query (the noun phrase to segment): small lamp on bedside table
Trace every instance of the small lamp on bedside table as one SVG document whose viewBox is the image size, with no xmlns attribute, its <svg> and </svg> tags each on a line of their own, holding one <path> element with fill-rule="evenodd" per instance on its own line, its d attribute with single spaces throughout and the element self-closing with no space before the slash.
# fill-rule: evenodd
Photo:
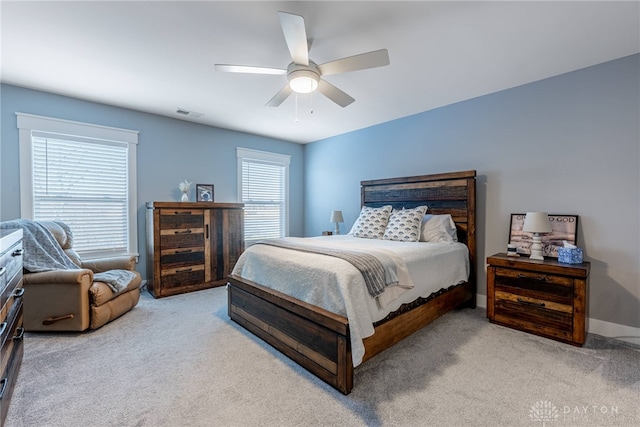
<svg viewBox="0 0 640 427">
<path fill-rule="evenodd" d="M 339 225 L 340 222 L 344 222 L 343 218 L 342 211 L 338 210 L 334 211 L 332 211 L 331 215 L 330 222 L 335 223 L 335 229 L 334 234 L 338 235 L 340 234 Z"/>
<path fill-rule="evenodd" d="M 548 217 L 547 212 L 527 212 L 526 215 L 523 227 L 523 231 L 533 233 L 533 241 L 531 249 L 530 259 L 539 260 L 543 260 L 544 258 L 542 254 L 542 243 L 540 234 L 552 232 Z"/>
</svg>

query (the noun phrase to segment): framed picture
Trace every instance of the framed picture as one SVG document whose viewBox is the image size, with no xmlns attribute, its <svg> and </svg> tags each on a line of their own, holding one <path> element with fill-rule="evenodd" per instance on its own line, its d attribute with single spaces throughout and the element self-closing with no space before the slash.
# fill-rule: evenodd
<svg viewBox="0 0 640 427">
<path fill-rule="evenodd" d="M 563 240 L 575 245 L 577 240 L 578 220 L 578 215 L 549 215 L 548 217 L 552 231 L 551 233 L 541 235 L 543 250 L 542 248 L 543 256 L 547 257 L 558 258 L 558 247 L 563 246 Z M 533 237 L 532 233 L 522 231 L 526 214 L 511 214 L 509 237 L 509 244 L 516 244 L 517 253 L 529 255 Z"/>
<path fill-rule="evenodd" d="M 196 184 L 196 193 L 198 202 L 214 202 L 214 185 L 210 184 Z"/>
</svg>

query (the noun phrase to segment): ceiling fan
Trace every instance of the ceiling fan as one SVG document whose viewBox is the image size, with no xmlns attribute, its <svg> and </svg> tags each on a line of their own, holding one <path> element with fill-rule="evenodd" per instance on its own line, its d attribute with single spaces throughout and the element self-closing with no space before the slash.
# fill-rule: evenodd
<svg viewBox="0 0 640 427">
<path fill-rule="evenodd" d="M 344 108 L 356 100 L 321 77 L 324 76 L 390 65 L 387 49 L 381 49 L 332 61 L 319 65 L 309 59 L 309 49 L 304 20 L 302 16 L 284 12 L 278 12 L 282 29 L 292 60 L 286 69 L 239 65 L 219 64 L 214 65 L 216 70 L 226 72 L 281 75 L 286 75 L 288 83 L 268 101 L 267 106 L 277 107 L 293 93 L 309 93 L 317 90 L 331 100 Z"/>
</svg>

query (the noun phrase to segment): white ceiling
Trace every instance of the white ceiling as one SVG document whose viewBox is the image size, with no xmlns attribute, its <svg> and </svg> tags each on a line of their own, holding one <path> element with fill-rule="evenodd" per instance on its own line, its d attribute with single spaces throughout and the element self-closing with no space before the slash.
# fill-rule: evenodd
<svg viewBox="0 0 640 427">
<path fill-rule="evenodd" d="M 302 143 L 322 139 L 640 52 L 640 2 L 575 2 L 437 2 L 433 1 L 385 2 L 292 1 L 227 2 L 209 1 L 103 2 L 91 1 L 1 1 L 1 82 L 215 126 Z M 390 66 L 325 77 L 357 100 L 343 109 L 319 94 L 299 96 L 297 122 L 294 96 L 277 108 L 265 107 L 266 102 L 286 83 L 286 76 L 221 73 L 214 70 L 214 64 L 223 63 L 284 68 L 291 62 L 276 12 L 285 11 L 304 16 L 311 45 L 310 58 L 319 64 L 343 57 L 383 48 L 389 49 Z M 183 117 L 174 112 L 179 108 L 205 114 L 199 118 Z"/>
</svg>

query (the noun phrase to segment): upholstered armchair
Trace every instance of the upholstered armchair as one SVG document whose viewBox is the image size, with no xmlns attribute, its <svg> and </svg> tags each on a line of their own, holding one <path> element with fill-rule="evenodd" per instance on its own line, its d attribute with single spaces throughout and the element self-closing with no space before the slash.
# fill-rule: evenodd
<svg viewBox="0 0 640 427">
<path fill-rule="evenodd" d="M 50 271 L 30 272 L 25 270 L 23 278 L 24 294 L 24 326 L 26 331 L 81 331 L 98 328 L 131 310 L 139 302 L 141 278 L 139 273 L 135 272 L 135 257 L 118 257 L 96 260 L 83 261 L 73 249 L 73 235 L 69 227 L 64 223 L 56 221 L 39 221 L 38 223 L 50 231 L 58 245 L 73 263 L 65 268 Z M 134 274 L 125 272 L 126 281 L 115 288 L 106 281 L 98 280 L 94 275 L 115 270 L 128 270 Z M 29 249 L 25 245 L 25 258 Z"/>
</svg>

